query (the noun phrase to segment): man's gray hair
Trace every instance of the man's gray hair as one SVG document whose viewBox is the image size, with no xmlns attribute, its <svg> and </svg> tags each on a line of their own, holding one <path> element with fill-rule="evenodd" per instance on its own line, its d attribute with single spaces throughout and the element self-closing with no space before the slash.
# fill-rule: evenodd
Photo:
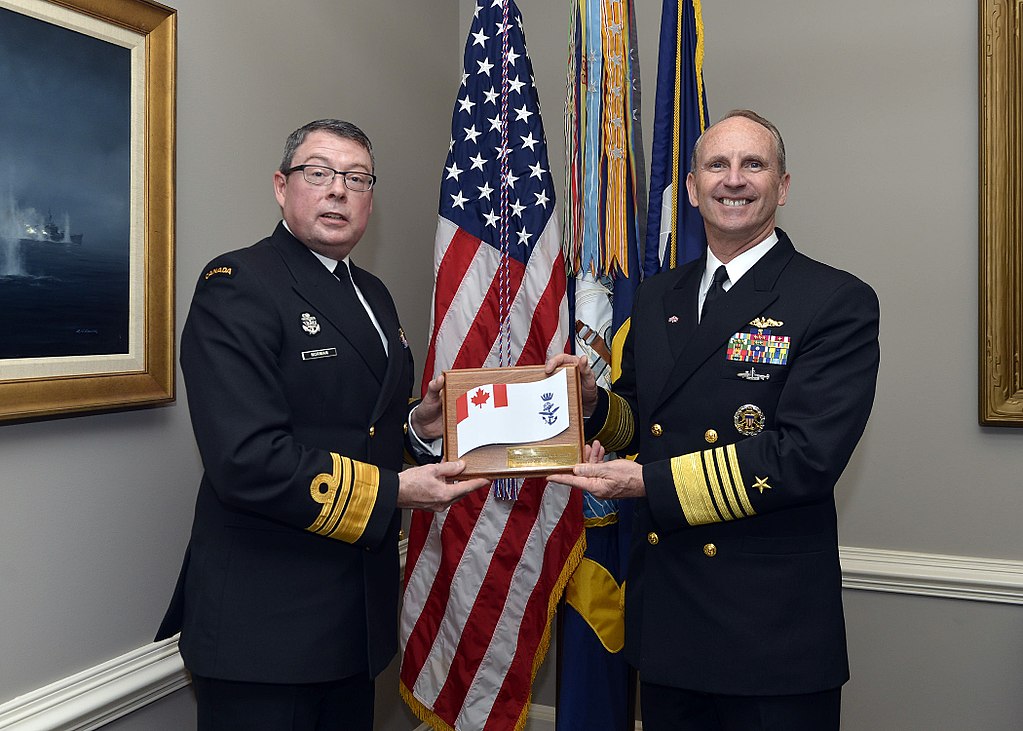
<svg viewBox="0 0 1023 731">
<path fill-rule="evenodd" d="M 287 139 L 281 164 L 279 170 L 283 173 L 290 169 L 296 151 L 310 133 L 317 131 L 324 131 L 345 139 L 349 139 L 360 145 L 370 154 L 372 168 L 371 172 L 375 172 L 375 160 L 372 148 L 372 144 L 367 135 L 355 125 L 346 121 L 334 119 L 321 119 L 309 123 L 292 132 Z"/>
</svg>

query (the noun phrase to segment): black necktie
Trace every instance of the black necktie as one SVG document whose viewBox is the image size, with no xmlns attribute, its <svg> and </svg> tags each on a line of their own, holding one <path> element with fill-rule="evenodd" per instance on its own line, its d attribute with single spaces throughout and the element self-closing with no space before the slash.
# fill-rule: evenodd
<svg viewBox="0 0 1023 731">
<path fill-rule="evenodd" d="M 382 374 L 386 367 L 386 357 L 379 332 L 373 324 L 365 307 L 357 295 L 348 266 L 340 260 L 333 271 L 340 284 L 341 300 L 347 316 L 346 322 L 357 342 L 359 349 L 368 359 L 369 365 Z"/>
<path fill-rule="evenodd" d="M 720 265 L 714 274 L 712 283 L 705 297 L 701 314 L 701 322 L 705 319 L 708 313 L 712 308 L 714 302 L 724 295 L 725 292 L 723 284 L 728 280 L 728 274 L 725 265 Z"/>
</svg>

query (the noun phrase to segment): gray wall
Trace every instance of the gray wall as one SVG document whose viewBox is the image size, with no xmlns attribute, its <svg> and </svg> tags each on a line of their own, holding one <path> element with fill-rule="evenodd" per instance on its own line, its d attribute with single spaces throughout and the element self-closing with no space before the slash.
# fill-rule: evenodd
<svg viewBox="0 0 1023 731">
<path fill-rule="evenodd" d="M 855 272 L 874 286 L 882 302 L 882 365 L 873 419 L 838 491 L 843 546 L 1023 560 L 1023 431 L 977 427 L 977 9 L 973 3 L 944 0 L 832 3 L 801 0 L 703 0 L 707 40 L 705 78 L 712 119 L 735 106 L 753 107 L 778 124 L 786 139 L 794 184 L 779 222 L 806 253 Z M 269 181 L 285 134 L 309 118 L 340 114 L 360 123 L 376 142 L 380 181 L 372 227 L 355 256 L 390 283 L 419 362 L 425 347 L 436 198 L 462 48 L 473 2 L 382 0 L 269 2 L 179 0 L 178 195 L 178 327 L 182 324 L 195 277 L 210 256 L 264 236 L 277 217 Z M 178 404 L 161 409 L 0 426 L 0 462 L 6 498 L 0 517 L 0 702 L 145 644 L 165 605 L 185 542 L 199 469 L 181 389 Z M 1011 729 L 1023 715 L 1023 619 L 1017 606 L 854 591 L 846 591 L 853 678 L 845 691 L 844 726 L 849 729 Z M 568 2 L 520 0 L 555 172 L 560 175 Z M 645 144 L 649 148 L 660 2 L 636 0 L 645 88 Z M 122 729 L 180 728 L 192 709 L 186 690 L 113 724 Z M 381 706 L 381 729 L 410 729 L 416 724 L 398 703 Z M 541 672 L 535 700 L 553 706 L 554 680 L 549 661 Z M 238 178 L 223 182 L 210 176 L 210 163 L 229 165 Z"/>
</svg>

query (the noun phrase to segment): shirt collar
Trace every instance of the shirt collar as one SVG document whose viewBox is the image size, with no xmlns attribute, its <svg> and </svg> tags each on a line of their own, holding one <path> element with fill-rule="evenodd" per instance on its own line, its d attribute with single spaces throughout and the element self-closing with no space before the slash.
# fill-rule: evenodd
<svg viewBox="0 0 1023 731">
<path fill-rule="evenodd" d="M 322 255 L 315 251 L 308 249 L 325 267 L 333 273 L 338 261 Z M 350 269 L 351 265 L 350 258 L 350 254 L 341 260 Z M 282 219 L 282 222 L 285 228 L 294 236 L 294 235 L 286 221 Z"/>
<path fill-rule="evenodd" d="M 777 231 L 772 231 L 770 235 L 762 241 L 739 255 L 724 265 L 728 273 L 728 283 L 724 290 L 726 291 L 736 284 L 778 241 Z M 708 247 L 706 266 L 701 283 L 701 293 L 705 293 L 710 287 L 713 281 L 714 272 L 723 264 Z"/>
</svg>

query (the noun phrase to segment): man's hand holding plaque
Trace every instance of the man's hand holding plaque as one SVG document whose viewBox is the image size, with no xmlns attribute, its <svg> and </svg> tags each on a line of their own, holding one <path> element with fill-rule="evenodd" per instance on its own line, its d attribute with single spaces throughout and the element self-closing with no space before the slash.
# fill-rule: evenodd
<svg viewBox="0 0 1023 731">
<path fill-rule="evenodd" d="M 578 369 L 572 365 L 558 368 L 549 376 L 541 366 L 452 370 L 444 372 L 444 458 L 451 461 L 462 459 L 466 464 L 464 477 L 530 477 L 570 471 L 575 464 L 583 460 L 583 437 Z"/>
</svg>

